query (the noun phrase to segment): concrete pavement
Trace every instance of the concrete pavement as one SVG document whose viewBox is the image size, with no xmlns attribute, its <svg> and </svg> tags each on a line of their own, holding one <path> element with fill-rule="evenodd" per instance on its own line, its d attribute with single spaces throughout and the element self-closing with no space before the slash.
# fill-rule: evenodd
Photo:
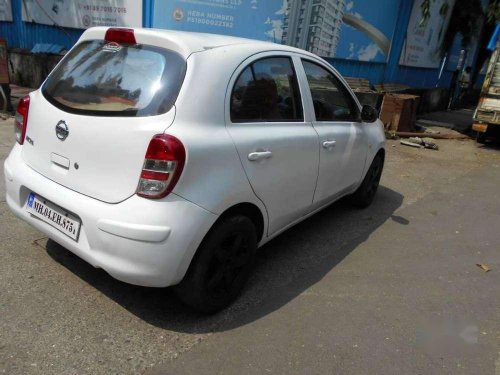
<svg viewBox="0 0 500 375">
<path fill-rule="evenodd" d="M 276 296 L 248 314 L 245 319 L 248 323 L 229 332 L 218 333 L 177 359 L 164 364 L 148 374 L 191 374 L 205 371 L 216 374 L 457 374 L 500 374 L 500 238 L 496 229 L 500 222 L 500 165 L 475 170 L 449 186 L 438 187 L 433 194 L 414 205 L 398 211 L 368 237 L 338 246 L 333 238 L 329 252 L 325 252 L 320 265 L 312 268 L 306 267 L 303 273 L 273 292 Z M 494 271 L 483 273 L 475 263 L 487 263 Z M 383 190 L 382 200 L 392 194 Z"/>
<path fill-rule="evenodd" d="M 388 145 L 387 161 L 380 192 L 373 206 L 362 212 L 340 202 L 283 234 L 260 250 L 255 272 L 243 296 L 229 309 L 210 317 L 195 314 L 181 305 L 167 290 L 134 287 L 116 281 L 100 270 L 96 270 L 12 215 L 5 204 L 3 182 L 0 186 L 0 360 L 0 374 L 139 374 L 145 372 L 173 374 L 184 373 L 381 373 L 494 373 L 499 354 L 500 326 L 499 296 L 500 240 L 496 230 L 500 224 L 497 189 L 500 182 L 500 150 L 476 146 L 472 141 L 439 141 L 440 151 L 410 149 L 392 140 Z M 13 142 L 12 120 L 0 122 L 0 159 L 5 158 Z M 488 274 L 480 270 L 475 263 L 485 263 L 493 269 Z"/>
</svg>

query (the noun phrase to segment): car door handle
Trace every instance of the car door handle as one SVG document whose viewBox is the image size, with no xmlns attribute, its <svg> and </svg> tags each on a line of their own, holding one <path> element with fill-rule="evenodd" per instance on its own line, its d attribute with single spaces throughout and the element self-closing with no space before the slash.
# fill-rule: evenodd
<svg viewBox="0 0 500 375">
<path fill-rule="evenodd" d="M 327 140 L 329 141 L 324 141 L 322 144 L 323 148 L 327 149 L 335 146 L 336 145 L 336 141 L 334 140 Z"/>
<path fill-rule="evenodd" d="M 260 161 L 258 160 L 268 159 L 272 157 L 272 152 L 270 151 L 262 151 L 260 152 L 253 152 L 248 155 L 248 160 L 251 161 Z"/>
</svg>

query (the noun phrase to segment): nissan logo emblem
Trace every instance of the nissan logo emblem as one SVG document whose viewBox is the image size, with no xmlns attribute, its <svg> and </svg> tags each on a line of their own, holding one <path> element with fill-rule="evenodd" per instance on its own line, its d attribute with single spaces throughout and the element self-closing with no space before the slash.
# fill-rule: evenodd
<svg viewBox="0 0 500 375">
<path fill-rule="evenodd" d="M 65 121 L 62 120 L 58 122 L 55 128 L 57 138 L 62 141 L 63 141 L 68 137 L 69 133 L 69 129 Z"/>
</svg>

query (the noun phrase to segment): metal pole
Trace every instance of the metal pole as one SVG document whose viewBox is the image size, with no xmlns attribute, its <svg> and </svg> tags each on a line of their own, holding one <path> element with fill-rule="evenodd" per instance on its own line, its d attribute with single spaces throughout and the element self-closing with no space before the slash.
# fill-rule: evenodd
<svg viewBox="0 0 500 375">
<path fill-rule="evenodd" d="M 439 72 L 438 79 L 435 86 L 437 88 L 442 77 L 443 73 L 444 70 L 448 59 L 448 54 L 445 54 L 445 55 L 442 61 L 441 67 Z"/>
<path fill-rule="evenodd" d="M 7 98 L 2 86 L 0 84 L 0 90 L 3 100 L 3 106 L 2 111 L 5 112 L 6 112 L 7 108 Z"/>
</svg>

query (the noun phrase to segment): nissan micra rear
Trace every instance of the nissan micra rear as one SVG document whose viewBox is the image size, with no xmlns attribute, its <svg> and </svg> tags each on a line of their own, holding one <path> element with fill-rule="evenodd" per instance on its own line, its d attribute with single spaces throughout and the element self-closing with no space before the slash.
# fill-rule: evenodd
<svg viewBox="0 0 500 375">
<path fill-rule="evenodd" d="M 15 118 L 16 143 L 5 163 L 7 203 L 16 215 L 92 265 L 127 283 L 152 287 L 173 286 L 181 301 L 203 312 L 215 312 L 230 304 L 241 292 L 250 273 L 257 248 L 290 227 L 344 196 L 348 196 L 355 205 L 366 208 L 374 199 L 384 164 L 384 132 L 375 109 L 361 106 L 340 75 L 325 61 L 305 51 L 271 43 L 214 35 L 141 29 L 94 28 L 87 30 L 39 89 L 21 100 Z"/>
</svg>

